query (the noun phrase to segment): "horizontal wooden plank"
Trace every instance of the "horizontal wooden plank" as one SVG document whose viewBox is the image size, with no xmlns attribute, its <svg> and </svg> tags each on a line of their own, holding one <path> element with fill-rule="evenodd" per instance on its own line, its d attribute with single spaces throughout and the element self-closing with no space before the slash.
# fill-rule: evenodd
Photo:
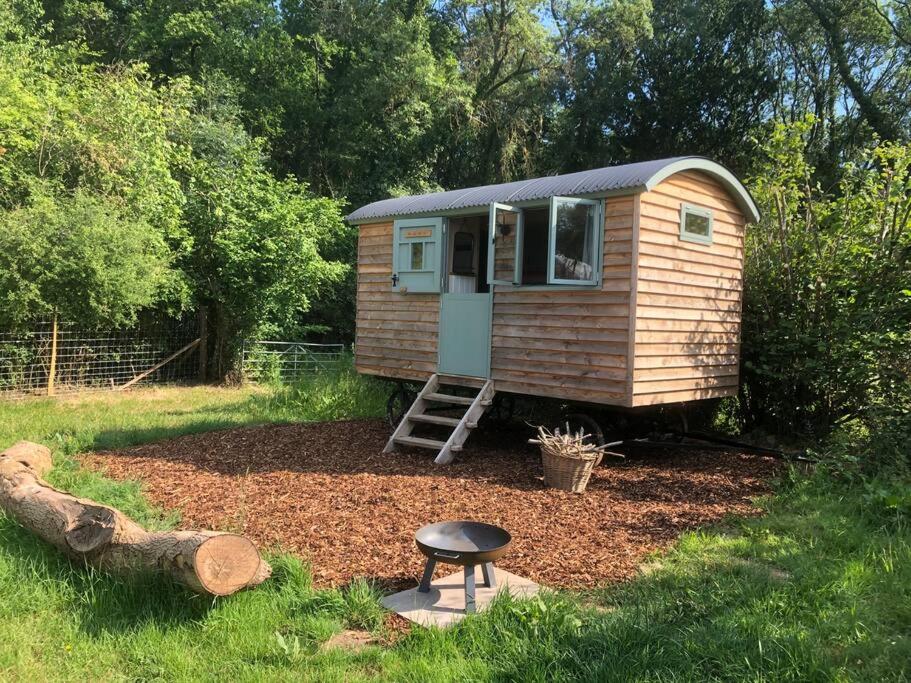
<svg viewBox="0 0 911 683">
<path fill-rule="evenodd" d="M 739 365 L 739 360 L 735 346 L 731 354 L 699 354 L 677 355 L 662 354 L 656 355 L 637 355 L 635 359 L 635 367 L 637 371 L 641 370 L 659 368 L 689 367 L 707 365 Z"/>
<path fill-rule="evenodd" d="M 405 330 L 419 332 L 423 332 L 436 335 L 439 326 L 437 322 L 393 321 L 395 320 L 363 320 L 359 318 L 356 320 L 359 331 L 365 334 L 369 334 L 371 330 L 379 329 L 394 330 Z"/>
<path fill-rule="evenodd" d="M 637 319 L 636 326 L 637 332 L 650 332 L 657 331 L 680 332 L 689 335 L 688 342 L 700 344 L 700 335 L 704 332 L 721 332 L 737 334 L 741 331 L 739 321 L 673 320 L 666 318 L 649 318 L 647 319 Z M 641 336 L 637 334 L 637 339 Z"/>
<path fill-rule="evenodd" d="M 548 307 L 547 311 L 542 311 L 539 304 L 531 302 L 523 302 L 519 303 L 494 303 L 494 315 L 516 314 L 525 315 L 530 314 L 535 316 L 542 315 L 554 315 L 569 316 L 580 320 L 591 318 L 628 315 L 629 310 L 627 304 L 611 304 L 589 303 L 576 305 L 567 303 L 552 307 Z"/>
<path fill-rule="evenodd" d="M 626 376 L 626 369 L 606 366 L 583 365 L 565 362 L 559 363 L 546 363 L 528 360 L 505 357 L 497 352 L 491 359 L 491 373 L 503 371 L 518 372 L 534 378 L 547 377 L 553 380 L 571 384 L 577 380 L 582 384 L 588 385 L 588 380 L 606 381 L 625 386 Z"/>
<path fill-rule="evenodd" d="M 651 342 L 640 340 L 637 334 L 637 341 L 635 349 L 637 367 L 641 357 L 682 357 L 708 355 L 728 355 L 739 356 L 740 342 L 724 343 L 705 343 L 693 344 L 685 342 Z"/>
<path fill-rule="evenodd" d="M 669 391 L 681 391 L 723 386 L 738 386 L 738 380 L 736 374 L 716 377 L 704 377 L 684 379 L 662 380 L 651 381 L 647 380 L 636 380 L 633 385 L 633 395 Z"/>
<path fill-rule="evenodd" d="M 661 226 L 652 224 L 646 221 L 640 225 L 640 243 L 648 243 L 669 246 L 692 252 L 696 254 L 713 253 L 740 260 L 743 256 L 742 240 L 732 238 L 714 239 L 711 245 L 702 245 L 698 243 L 681 240 L 679 234 L 679 223 L 675 223 L 672 230 L 665 230 Z"/>
<path fill-rule="evenodd" d="M 688 272 L 655 268 L 640 265 L 639 272 L 639 281 L 648 280 L 678 284 L 699 286 L 739 292 L 742 284 L 740 278 L 729 278 L 718 276 L 712 276 Z"/>
<path fill-rule="evenodd" d="M 739 256 L 735 258 L 714 253 L 709 245 L 710 251 L 701 252 L 680 248 L 679 244 L 693 244 L 682 241 L 674 246 L 654 244 L 649 242 L 640 242 L 639 253 L 652 256 L 697 263 L 702 263 L 734 270 L 738 272 L 742 270 L 742 260 Z"/>
<path fill-rule="evenodd" d="M 615 341 L 569 340 L 544 339 L 528 335 L 500 336 L 495 331 L 492 340 L 493 348 L 500 348 L 539 349 L 549 351 L 564 351 L 576 353 L 588 352 L 609 355 L 625 355 L 628 348 L 627 334 L 623 334 L 621 340 Z"/>
<path fill-rule="evenodd" d="M 571 316 L 552 315 L 548 313 L 538 316 L 532 314 L 524 315 L 507 314 L 503 315 L 494 312 L 494 325 L 537 327 L 556 327 L 560 328 L 573 325 L 578 318 Z M 607 329 L 626 330 L 629 326 L 629 316 L 618 316 L 608 317 L 585 318 L 585 326 L 590 329 Z"/>
<path fill-rule="evenodd" d="M 623 406 L 628 405 L 626 393 L 610 392 L 600 392 L 589 389 L 576 389 L 572 387 L 553 387 L 544 385 L 530 384 L 523 382 L 520 378 L 514 379 L 504 375 L 495 378 L 495 385 L 498 392 L 507 392 L 530 396 L 537 396 L 549 399 L 580 402 L 600 405 L 617 406 Z"/>
<path fill-rule="evenodd" d="M 586 377 L 554 375 L 521 371 L 517 372 L 510 369 L 492 368 L 492 376 L 496 383 L 502 380 L 513 382 L 527 389 L 534 387 L 554 389 L 570 389 L 576 393 L 589 395 L 596 394 L 614 399 L 622 400 L 626 397 L 625 382 Z"/>
<path fill-rule="evenodd" d="M 733 311 L 715 310 L 707 307 L 702 309 L 694 308 L 683 308 L 643 305 L 637 305 L 636 312 L 637 318 L 644 320 L 691 321 L 700 321 L 734 323 L 739 326 L 741 316 L 739 311 Z"/>
<path fill-rule="evenodd" d="M 362 309 L 357 312 L 356 319 L 358 322 L 363 321 L 371 321 L 422 322 L 434 322 L 439 320 L 439 314 L 438 310 L 423 311 L 417 310 L 384 310 Z"/>
<path fill-rule="evenodd" d="M 629 339 L 625 330 L 614 331 L 586 328 L 545 328 L 538 326 L 516 326 L 495 324 L 493 330 L 494 337 L 516 337 L 531 340 L 535 339 L 557 341 L 606 341 L 625 342 Z"/>
<path fill-rule="evenodd" d="M 700 331 L 697 337 L 692 331 L 661 331 L 637 330 L 636 338 L 637 354 L 639 344 L 654 343 L 676 343 L 685 344 L 695 352 L 705 353 L 703 346 L 710 344 L 731 344 L 739 342 L 739 334 L 733 333 Z"/>
<path fill-rule="evenodd" d="M 683 294 L 657 294 L 641 290 L 637 295 L 637 306 L 655 306 L 669 308 L 677 308 L 690 309 L 700 307 L 704 307 L 711 310 L 741 313 L 741 300 L 737 299 L 721 299 L 703 295 L 701 289 Z"/>
<path fill-rule="evenodd" d="M 606 291 L 599 289 L 571 290 L 556 289 L 549 290 L 532 290 L 520 288 L 497 287 L 494 296 L 494 304 L 534 304 L 542 307 L 542 310 L 554 310 L 562 305 L 615 304 L 627 305 L 630 294 Z"/>
<path fill-rule="evenodd" d="M 371 375 L 379 377 L 393 379 L 410 380 L 424 382 L 435 372 L 435 368 L 431 369 L 427 369 L 379 366 L 368 362 L 360 362 L 356 357 L 355 364 L 355 368 L 359 373 Z"/>
<path fill-rule="evenodd" d="M 660 257 L 642 253 L 638 257 L 639 268 L 649 268 L 665 270 L 693 275 L 701 275 L 739 281 L 742 277 L 742 272 L 740 268 L 732 268 L 719 266 L 712 264 L 695 262 L 690 260 Z"/>
<path fill-rule="evenodd" d="M 727 386 L 690 390 L 670 391 L 662 391 L 651 393 L 633 395 L 632 406 L 662 405 L 717 398 L 728 396 L 737 396 L 738 386 Z"/>
<path fill-rule="evenodd" d="M 651 381 L 693 379 L 709 377 L 738 376 L 740 366 L 732 364 L 724 364 L 722 365 L 703 365 L 679 367 L 647 368 L 636 368 L 634 372 L 634 381 Z"/>
<path fill-rule="evenodd" d="M 607 368 L 626 368 L 626 354 L 604 354 L 592 352 L 586 348 L 571 351 L 522 348 L 498 347 L 492 350 L 492 358 L 495 362 L 499 359 L 526 361 L 543 364 L 560 364 L 577 365 Z"/>
<path fill-rule="evenodd" d="M 438 355 L 436 350 L 420 350 L 410 345 L 406 348 L 399 346 L 392 346 L 388 345 L 381 347 L 360 344 L 356 346 L 356 354 L 363 357 L 372 357 L 380 359 L 384 361 L 387 359 L 405 359 L 435 363 Z"/>
<path fill-rule="evenodd" d="M 734 289 L 724 287 L 708 286 L 698 284 L 674 282 L 663 280 L 656 280 L 640 279 L 638 286 L 638 297 L 644 292 L 649 293 L 691 296 L 703 296 L 708 299 L 719 299 L 739 302 L 741 298 L 740 288 Z"/>
</svg>

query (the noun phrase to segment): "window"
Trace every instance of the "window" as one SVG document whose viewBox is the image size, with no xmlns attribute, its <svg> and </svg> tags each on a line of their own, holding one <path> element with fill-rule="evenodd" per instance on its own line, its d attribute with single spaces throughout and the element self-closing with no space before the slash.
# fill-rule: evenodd
<svg viewBox="0 0 911 683">
<path fill-rule="evenodd" d="M 550 252 L 548 282 L 559 284 L 596 284 L 596 269 L 599 261 L 597 257 L 596 238 L 600 233 L 596 226 L 597 201 L 570 199 L 555 197 L 551 199 Z"/>
<path fill-rule="evenodd" d="M 711 244 L 713 237 L 713 222 L 712 213 L 710 210 L 685 204 L 681 205 L 680 232 L 680 239 L 687 241 L 705 244 Z"/>
<path fill-rule="evenodd" d="M 410 249 L 410 256 L 409 260 L 410 264 L 410 270 L 415 271 L 419 271 L 424 270 L 424 242 L 414 242 L 409 245 Z"/>
<path fill-rule="evenodd" d="M 600 201 L 584 199 L 552 197 L 549 206 L 521 207 L 493 204 L 490 210 L 490 225 L 493 257 L 490 261 L 488 278 L 491 283 L 503 285 L 564 285 L 593 286 L 600 282 L 602 256 L 601 251 L 603 214 Z"/>
</svg>

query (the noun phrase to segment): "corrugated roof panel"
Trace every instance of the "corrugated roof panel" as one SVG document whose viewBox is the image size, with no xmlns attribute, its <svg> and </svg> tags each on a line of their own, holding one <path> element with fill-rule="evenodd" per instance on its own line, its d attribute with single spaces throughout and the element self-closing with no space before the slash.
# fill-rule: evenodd
<svg viewBox="0 0 911 683">
<path fill-rule="evenodd" d="M 438 213 L 474 207 L 483 207 L 493 202 L 514 203 L 558 196 L 574 196 L 626 190 L 636 191 L 645 189 L 651 180 L 663 171 L 667 173 L 678 172 L 689 166 L 717 174 L 736 193 L 754 220 L 758 220 L 758 214 L 748 192 L 726 168 L 702 157 L 674 157 L 553 176 L 435 193 L 382 200 L 362 207 L 351 213 L 346 219 L 354 222 L 419 214 Z"/>
</svg>

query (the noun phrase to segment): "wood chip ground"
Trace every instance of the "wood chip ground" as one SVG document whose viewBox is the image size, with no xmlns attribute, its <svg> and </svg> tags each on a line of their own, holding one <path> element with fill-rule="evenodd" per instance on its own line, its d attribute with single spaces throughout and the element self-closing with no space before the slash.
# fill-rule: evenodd
<svg viewBox="0 0 911 683">
<path fill-rule="evenodd" d="M 635 446 L 624 461 L 609 459 L 594 471 L 587 492 L 581 495 L 544 488 L 538 449 L 525 443 L 531 431 L 522 425 L 492 426 L 477 431 L 451 466 L 435 466 L 431 451 L 381 453 L 389 433 L 385 424 L 377 420 L 261 426 L 190 435 L 118 451 L 84 455 L 83 463 L 118 479 L 140 479 L 153 503 L 182 512 L 182 526 L 234 530 L 253 538 L 262 548 L 289 551 L 310 561 L 317 586 L 342 585 L 359 576 L 370 577 L 391 591 L 415 585 L 424 563 L 413 541 L 415 531 L 424 524 L 447 519 L 473 519 L 500 525 L 513 533 L 513 549 L 497 565 L 550 587 L 586 588 L 629 577 L 646 554 L 670 545 L 684 530 L 719 521 L 728 513 L 757 514 L 750 499 L 768 492 L 768 481 L 778 464 L 772 459 L 742 453 Z M 453 571 L 449 566 L 438 569 L 438 575 Z"/>
</svg>

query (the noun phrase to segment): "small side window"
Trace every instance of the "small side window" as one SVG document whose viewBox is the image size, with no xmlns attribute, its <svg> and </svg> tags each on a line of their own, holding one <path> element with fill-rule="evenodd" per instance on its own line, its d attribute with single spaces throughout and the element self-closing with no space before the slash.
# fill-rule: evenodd
<svg viewBox="0 0 911 683">
<path fill-rule="evenodd" d="M 704 244 L 711 244 L 713 237 L 713 219 L 711 210 L 699 207 L 683 204 L 681 208 L 680 227 L 680 239 L 682 240 Z"/>
</svg>

